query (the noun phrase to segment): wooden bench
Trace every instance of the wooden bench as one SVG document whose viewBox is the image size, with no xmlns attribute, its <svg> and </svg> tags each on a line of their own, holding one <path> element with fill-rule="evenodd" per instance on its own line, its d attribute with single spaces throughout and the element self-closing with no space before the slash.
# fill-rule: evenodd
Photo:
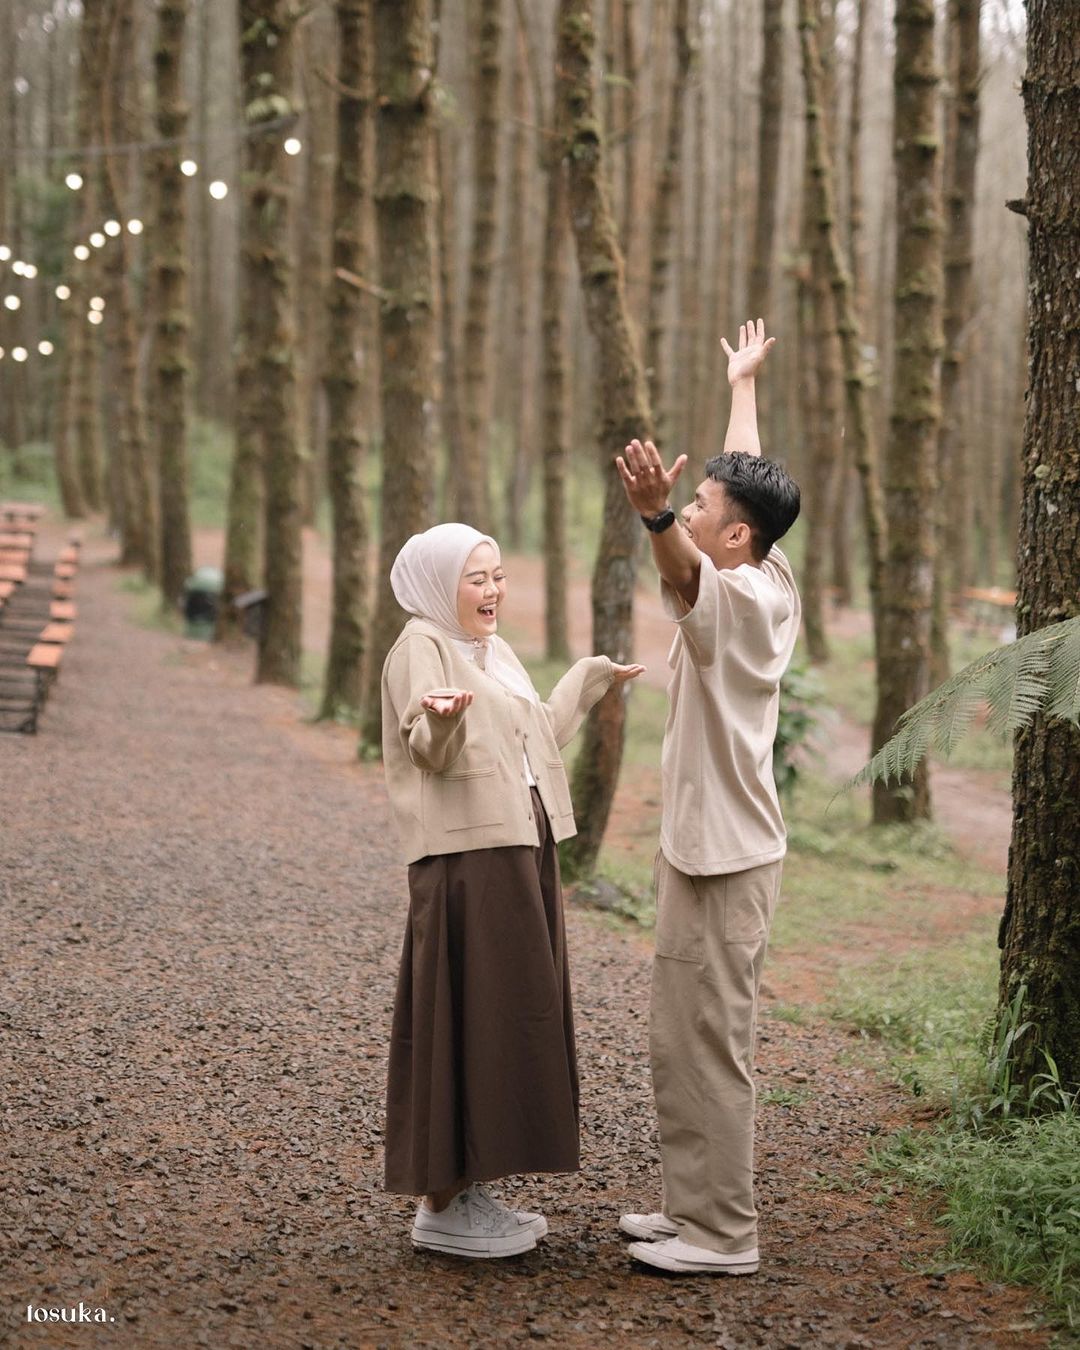
<svg viewBox="0 0 1080 1350">
<path fill-rule="evenodd" d="M 22 584 L 26 578 L 26 565 L 22 564 L 0 563 L 0 581 L 8 581 L 18 584 Z"/>
<path fill-rule="evenodd" d="M 65 564 L 77 566 L 79 559 L 79 548 L 69 545 L 62 550 L 58 558 L 58 564 Z"/>
<path fill-rule="evenodd" d="M 78 615 L 75 604 L 68 600 L 53 600 L 50 605 L 49 617 L 53 621 L 67 623 L 73 623 Z"/>
<path fill-rule="evenodd" d="M 73 630 L 72 623 L 51 622 L 42 629 L 39 638 L 39 643 L 64 645 L 70 640 Z"/>
<path fill-rule="evenodd" d="M 36 732 L 37 719 L 46 702 L 53 683 L 58 679 L 61 660 L 65 649 L 64 645 L 39 642 L 31 648 L 26 657 L 26 664 L 35 675 L 35 688 L 33 702 L 23 729 L 31 733 Z"/>
<path fill-rule="evenodd" d="M 0 580 L 0 604 L 7 600 L 15 588 L 15 583 L 8 580 Z"/>
<path fill-rule="evenodd" d="M 69 581 L 73 581 L 77 573 L 77 567 L 71 563 L 59 562 L 55 566 L 54 571 L 54 575 L 58 580 Z"/>
<path fill-rule="evenodd" d="M 73 598 L 74 590 L 73 584 L 70 581 L 61 579 L 54 579 L 52 587 L 52 595 L 53 599 L 64 601 L 69 601 Z"/>
<path fill-rule="evenodd" d="M 25 531 L 16 531 L 0 530 L 0 548 L 11 548 L 24 549 L 28 551 L 32 548 L 34 541 L 34 535 Z"/>
</svg>

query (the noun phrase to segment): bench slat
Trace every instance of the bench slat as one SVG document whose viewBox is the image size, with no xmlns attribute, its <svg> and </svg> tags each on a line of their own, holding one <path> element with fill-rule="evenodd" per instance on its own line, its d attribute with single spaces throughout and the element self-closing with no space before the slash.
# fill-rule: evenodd
<svg viewBox="0 0 1080 1350">
<path fill-rule="evenodd" d="M 59 666 L 64 650 L 63 646 L 59 645 L 39 642 L 32 647 L 26 657 L 26 664 L 35 669 L 49 669 L 56 670 Z"/>
</svg>

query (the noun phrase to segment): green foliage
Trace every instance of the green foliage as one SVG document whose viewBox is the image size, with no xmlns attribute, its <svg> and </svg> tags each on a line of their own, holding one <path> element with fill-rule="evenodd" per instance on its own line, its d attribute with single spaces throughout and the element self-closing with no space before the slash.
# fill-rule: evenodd
<svg viewBox="0 0 1080 1350">
<path fill-rule="evenodd" d="M 1027 726 L 1038 712 L 1080 726 L 1080 617 L 1050 625 L 985 654 L 932 691 L 903 715 L 896 733 L 847 787 L 878 781 L 901 780 L 910 776 L 932 745 L 948 758 L 984 700 L 988 707 L 987 728 L 1003 738 Z"/>
<path fill-rule="evenodd" d="M 873 1151 L 869 1170 L 906 1183 L 921 1193 L 944 1193 L 941 1222 L 950 1234 L 950 1253 L 960 1257 L 975 1255 L 1005 1279 L 1035 1285 L 1048 1295 L 1068 1328 L 1080 1328 L 1080 1174 L 1075 1163 L 1080 1154 L 1080 1116 L 1072 1111 L 1016 1121 L 998 1132 L 978 1133 L 949 1124 L 927 1131 L 907 1130 Z"/>
<path fill-rule="evenodd" d="M 818 674 L 805 660 L 796 659 L 781 680 L 778 725 L 773 747 L 773 771 L 777 790 L 782 798 L 791 799 L 800 777 L 800 762 L 807 746 L 819 725 L 821 712 L 825 699 L 824 687 Z"/>
</svg>

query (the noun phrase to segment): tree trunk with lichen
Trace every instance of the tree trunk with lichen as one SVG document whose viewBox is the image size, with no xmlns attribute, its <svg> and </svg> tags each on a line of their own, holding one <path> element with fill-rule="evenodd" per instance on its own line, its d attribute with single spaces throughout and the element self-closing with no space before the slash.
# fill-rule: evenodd
<svg viewBox="0 0 1080 1350">
<path fill-rule="evenodd" d="M 1022 634 L 1080 614 L 1080 327 L 1080 231 L 1075 204 L 1080 185 L 1080 149 L 1075 132 L 1080 120 L 1080 12 L 1046 0 L 1028 0 L 1027 69 L 1023 89 L 1028 128 L 1029 181 L 1025 208 L 1029 234 L 1029 387 L 1023 439 L 1023 490 L 1018 548 L 1018 632 Z M 1006 905 L 1000 932 L 1002 958 L 999 1004 L 1004 1013 L 1022 985 L 1026 991 L 1021 1015 L 1034 1029 L 1014 1042 L 1012 1055 L 1016 1080 L 1028 1083 L 1048 1069 L 1046 1054 L 1054 1059 L 1064 1087 L 1080 1089 L 1080 871 L 1076 843 L 1080 833 L 1080 731 L 1073 725 L 1040 717 L 1016 737 L 1013 773 L 1013 820 Z"/>
<path fill-rule="evenodd" d="M 158 39 L 155 53 L 156 89 L 155 119 L 158 135 L 175 143 L 159 150 L 155 175 L 155 207 L 156 223 L 153 264 L 155 277 L 157 338 L 154 365 L 154 411 L 159 463 L 160 539 L 160 581 L 164 605 L 176 604 L 193 566 L 187 455 L 188 400 L 191 369 L 187 245 L 186 181 L 180 171 L 175 140 L 184 135 L 189 117 L 183 90 L 183 52 L 187 15 L 187 0 L 166 0 L 158 10 Z"/>
<path fill-rule="evenodd" d="M 781 159 L 781 135 L 783 119 L 784 67 L 784 0 L 762 0 L 762 49 L 757 185 L 753 249 L 750 277 L 750 302 L 754 314 L 768 316 L 770 311 L 778 185 Z M 761 400 L 765 392 L 763 388 L 758 390 L 759 418 L 764 425 Z"/>
<path fill-rule="evenodd" d="M 381 672 L 385 658 L 405 619 L 388 584 L 393 561 L 408 537 L 430 526 L 433 501 L 435 372 L 436 323 L 433 242 L 434 83 L 430 0 L 374 0 L 376 108 L 376 212 L 383 297 L 381 309 L 381 394 L 383 411 L 382 500 L 378 599 L 369 645 L 362 734 L 362 752 L 377 756 L 381 746 Z"/>
<path fill-rule="evenodd" d="M 287 0 L 240 0 L 241 69 L 245 122 L 252 133 L 245 142 L 243 256 L 252 313 L 247 354 L 257 403 L 256 424 L 262 455 L 265 483 L 263 574 L 268 598 L 258 640 L 256 681 L 298 687 L 301 673 L 302 537 L 303 468 L 298 421 L 294 279 L 291 255 L 293 189 L 290 162 L 279 134 L 257 134 L 260 125 L 296 112 L 293 94 L 293 39 L 295 15 Z"/>
<path fill-rule="evenodd" d="M 490 322 L 492 281 L 497 228 L 500 96 L 502 84 L 501 52 L 503 0 L 479 0 L 473 128 L 473 172 L 474 182 L 472 235 L 462 348 L 464 457 L 452 465 L 451 496 L 457 518 L 487 533 L 493 527 L 489 455 L 490 417 Z"/>
<path fill-rule="evenodd" d="M 587 319 L 596 347 L 600 449 L 605 488 L 602 532 L 592 578 L 593 650 L 621 663 L 632 660 L 632 607 L 636 565 L 642 528 L 626 499 L 612 459 L 633 437 L 652 439 L 653 423 L 645 372 L 627 302 L 624 267 L 610 202 L 592 74 L 595 39 L 590 0 L 560 0 L 556 52 L 556 87 L 559 125 L 567 156 L 569 206 Z M 566 847 L 566 860 L 574 872 L 586 875 L 594 870 L 617 783 L 625 736 L 626 689 L 613 687 L 590 713 L 573 777 L 573 796 L 579 833 Z"/>
<path fill-rule="evenodd" d="M 542 368 L 540 422 L 542 441 L 543 469 L 543 531 L 545 594 L 545 650 L 549 660 L 569 660 L 567 576 L 569 567 L 566 513 L 566 478 L 569 453 L 568 438 L 569 411 L 568 401 L 566 313 L 569 231 L 566 196 L 566 172 L 562 162 L 547 163 L 545 222 L 543 240 L 541 322 Z"/>
<path fill-rule="evenodd" d="M 336 0 L 338 39 L 336 158 L 334 170 L 332 265 L 328 298 L 328 345 L 324 382 L 328 406 L 328 478 L 333 527 L 332 555 L 333 567 L 331 628 L 320 718 L 360 712 L 367 603 L 367 557 L 368 527 L 361 474 L 370 442 L 370 409 L 364 406 L 360 362 L 370 364 L 371 353 L 363 350 L 363 308 L 368 299 L 349 277 L 368 275 L 368 263 L 364 224 L 370 208 L 370 170 L 367 129 L 371 100 L 371 0 Z"/>
<path fill-rule="evenodd" d="M 884 483 L 888 542 L 882 599 L 873 749 L 877 750 L 891 737 L 900 716 L 928 692 L 933 588 L 942 333 L 941 180 L 937 117 L 938 75 L 935 62 L 935 0 L 898 0 L 895 17 L 894 151 L 897 179 L 897 241 L 894 307 L 894 379 Z M 924 760 L 909 782 L 874 785 L 873 799 L 875 824 L 931 817 L 928 767 Z"/>
<path fill-rule="evenodd" d="M 935 572 L 932 635 L 932 684 L 941 683 L 950 673 L 948 630 L 949 596 L 966 584 L 963 578 L 963 559 L 968 547 L 965 536 L 968 514 L 962 505 L 969 497 L 969 472 L 962 428 L 962 408 L 965 391 L 965 349 L 970 347 L 974 304 L 973 269 L 975 187 L 979 132 L 980 36 L 981 0 L 948 0 L 949 97 L 947 106 L 944 169 L 945 238 L 944 249 L 944 355 L 942 365 L 942 415 L 939 436 L 939 501 L 936 519 L 938 554 Z"/>
<path fill-rule="evenodd" d="M 810 217 L 822 239 L 824 260 L 833 294 L 838 337 L 842 356 L 845 397 L 845 436 L 862 485 L 864 526 L 867 543 L 870 598 L 876 631 L 881 597 L 886 541 L 885 511 L 862 350 L 862 331 L 852 276 L 848 269 L 837 220 L 835 177 L 825 124 L 822 116 L 824 81 L 819 51 L 815 0 L 800 0 L 799 20 L 806 96 Z"/>
<path fill-rule="evenodd" d="M 667 433 L 671 397 L 666 366 L 667 324 L 669 278 L 672 267 L 675 235 L 675 215 L 680 192 L 685 102 L 693 51 L 690 38 L 688 0 L 675 0 L 672 23 L 672 36 L 675 64 L 671 82 L 667 123 L 667 141 L 653 200 L 648 315 L 645 356 L 650 402 L 660 432 Z"/>
</svg>

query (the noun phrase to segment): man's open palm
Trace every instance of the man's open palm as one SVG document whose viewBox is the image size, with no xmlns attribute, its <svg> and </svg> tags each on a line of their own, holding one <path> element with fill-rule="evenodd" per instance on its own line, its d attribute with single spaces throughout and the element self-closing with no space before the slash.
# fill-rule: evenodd
<svg viewBox="0 0 1080 1350">
<path fill-rule="evenodd" d="M 755 321 L 749 320 L 740 326 L 738 351 L 733 350 L 725 339 L 721 337 L 721 345 L 728 357 L 727 373 L 729 382 L 733 387 L 739 380 L 755 377 L 776 339 L 772 337 L 766 339 L 764 320 L 760 318 Z"/>
</svg>

